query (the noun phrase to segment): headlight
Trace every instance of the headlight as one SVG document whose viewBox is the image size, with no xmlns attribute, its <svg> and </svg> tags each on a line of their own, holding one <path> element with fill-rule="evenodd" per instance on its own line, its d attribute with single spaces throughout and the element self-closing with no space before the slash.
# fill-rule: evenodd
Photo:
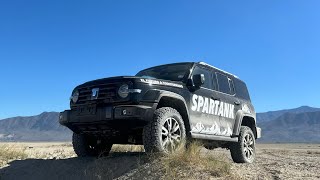
<svg viewBox="0 0 320 180">
<path fill-rule="evenodd" d="M 126 98 L 128 96 L 129 92 L 129 86 L 126 84 L 124 84 L 120 86 L 118 90 L 118 95 L 122 98 Z"/>
<path fill-rule="evenodd" d="M 79 92 L 77 89 L 76 92 L 75 90 L 70 98 L 74 104 L 75 103 L 78 101 L 79 96 Z"/>
</svg>

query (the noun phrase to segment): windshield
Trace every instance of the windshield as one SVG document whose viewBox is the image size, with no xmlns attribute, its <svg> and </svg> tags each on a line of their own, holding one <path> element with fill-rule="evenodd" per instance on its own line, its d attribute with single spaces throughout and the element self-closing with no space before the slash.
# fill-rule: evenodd
<svg viewBox="0 0 320 180">
<path fill-rule="evenodd" d="M 161 79 L 175 81 L 181 81 L 188 75 L 193 64 L 191 63 L 179 63 L 181 64 L 176 64 L 164 65 L 155 67 L 140 71 L 136 76 L 141 77 L 153 79 Z"/>
</svg>

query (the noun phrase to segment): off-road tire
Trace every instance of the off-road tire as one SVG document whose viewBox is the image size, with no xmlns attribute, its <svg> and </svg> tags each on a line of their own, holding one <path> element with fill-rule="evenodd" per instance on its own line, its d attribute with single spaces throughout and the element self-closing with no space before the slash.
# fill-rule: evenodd
<svg viewBox="0 0 320 180">
<path fill-rule="evenodd" d="M 72 142 L 74 151 L 77 155 L 79 157 L 99 156 L 104 156 L 108 155 L 112 147 L 112 144 L 101 141 L 98 145 L 96 142 L 98 141 L 93 137 L 89 137 L 82 134 L 79 134 L 73 133 Z"/>
<path fill-rule="evenodd" d="M 255 144 L 255 137 L 251 129 L 252 128 L 250 128 L 246 126 L 241 126 L 238 141 L 237 143 L 231 143 L 230 146 L 230 150 L 233 161 L 237 163 L 253 163 L 256 155 Z M 250 142 L 252 142 L 252 146 L 251 144 L 250 149 L 249 151 L 248 145 L 249 143 L 248 139 L 244 139 L 247 138 L 249 137 L 251 138 Z M 248 158 L 248 155 L 245 153 L 249 153 L 252 154 L 251 158 Z M 247 146 L 246 144 L 247 141 Z"/>
<path fill-rule="evenodd" d="M 154 153 L 167 154 L 172 153 L 185 148 L 186 142 L 186 131 L 185 127 L 184 122 L 180 114 L 177 110 L 170 107 L 163 107 L 156 110 L 155 110 L 154 114 L 153 119 L 149 124 L 144 127 L 143 132 L 143 142 L 145 150 L 147 153 L 156 152 Z M 173 118 L 179 125 L 180 131 L 179 129 L 179 134 L 181 134 L 180 143 L 177 147 L 177 148 L 170 152 L 165 149 L 162 144 L 163 139 L 162 129 L 162 125 L 163 127 L 165 123 L 167 123 L 168 118 Z"/>
</svg>

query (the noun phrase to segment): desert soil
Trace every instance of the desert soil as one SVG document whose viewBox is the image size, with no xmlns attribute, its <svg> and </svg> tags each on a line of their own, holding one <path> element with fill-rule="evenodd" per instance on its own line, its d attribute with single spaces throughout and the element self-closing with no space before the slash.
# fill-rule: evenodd
<svg viewBox="0 0 320 180">
<path fill-rule="evenodd" d="M 152 176 L 151 171 L 142 171 L 147 175 L 134 175 L 140 172 L 139 169 L 148 169 L 150 165 L 145 159 L 145 154 L 140 152 L 112 152 L 109 157 L 98 158 L 77 158 L 73 152 L 72 147 L 70 143 L 8 143 L 12 148 L 23 149 L 28 154 L 28 158 L 23 160 L 14 160 L 5 165 L 0 168 L 0 180 L 13 179 L 33 180 L 70 179 L 144 179 L 150 179 Z M 231 163 L 232 174 L 241 179 L 320 179 L 320 144 L 258 144 L 256 162 L 252 164 L 236 164 L 232 162 L 229 151 L 222 149 L 211 150 L 211 151 L 203 149 L 203 154 L 209 153 L 218 157 L 222 157 Z M 210 176 L 201 179 L 215 179 Z M 136 151 L 136 149 L 129 149 L 129 151 Z M 2 142 L 0 145 L 5 145 Z"/>
</svg>

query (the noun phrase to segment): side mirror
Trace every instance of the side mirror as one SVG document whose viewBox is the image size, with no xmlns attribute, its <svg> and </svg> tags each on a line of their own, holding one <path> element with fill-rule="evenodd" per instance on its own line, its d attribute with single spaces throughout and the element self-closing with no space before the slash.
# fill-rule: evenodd
<svg viewBox="0 0 320 180">
<path fill-rule="evenodd" d="M 195 74 L 197 75 L 193 75 L 192 80 L 193 78 L 193 83 L 195 87 L 199 87 L 203 85 L 205 81 L 205 77 L 204 74 Z"/>
</svg>

